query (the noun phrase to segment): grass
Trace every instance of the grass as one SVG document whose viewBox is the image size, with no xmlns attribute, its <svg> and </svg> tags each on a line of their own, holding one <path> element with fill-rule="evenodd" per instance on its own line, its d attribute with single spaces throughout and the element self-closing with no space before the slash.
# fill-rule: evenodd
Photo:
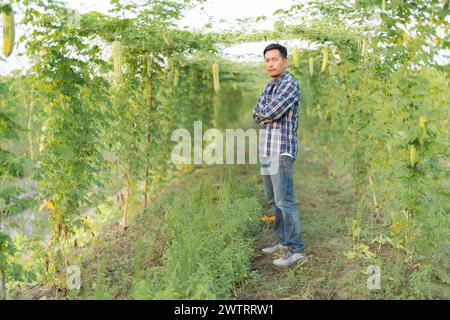
<svg viewBox="0 0 450 320">
<path fill-rule="evenodd" d="M 253 243 L 254 235 L 259 225 L 259 204 L 253 192 L 255 188 L 252 181 L 243 181 L 233 167 L 209 167 L 206 172 L 199 171 L 187 175 L 159 195 L 146 213 L 141 213 L 125 232 L 111 229 L 103 240 L 106 246 L 95 249 L 86 265 L 82 297 L 86 299 L 202 299 L 229 298 L 236 283 L 246 276 L 253 254 Z"/>
</svg>

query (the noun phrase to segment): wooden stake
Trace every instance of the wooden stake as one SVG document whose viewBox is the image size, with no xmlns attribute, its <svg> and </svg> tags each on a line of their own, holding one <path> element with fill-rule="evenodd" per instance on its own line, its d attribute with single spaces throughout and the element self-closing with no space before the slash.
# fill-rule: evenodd
<svg viewBox="0 0 450 320">
<path fill-rule="evenodd" d="M 373 184 L 372 176 L 369 175 L 368 177 L 371 190 L 372 194 L 372 199 L 373 203 L 376 213 L 376 220 L 377 222 L 381 222 L 379 206 L 376 196 Z"/>
<path fill-rule="evenodd" d="M 148 205 L 149 191 L 150 190 L 148 181 L 149 179 L 150 159 L 150 155 L 149 151 L 151 143 L 151 116 L 153 101 L 153 85 L 152 78 L 154 58 L 152 54 L 147 54 L 146 66 L 148 79 L 147 86 L 147 94 L 146 98 L 148 107 L 149 109 L 149 113 L 147 123 L 147 150 L 146 159 L 145 180 L 145 184 L 144 191 L 145 189 L 144 206 L 144 210 L 146 210 Z"/>
<path fill-rule="evenodd" d="M 126 224 L 128 216 L 128 202 L 130 193 L 131 177 L 131 167 L 132 169 L 131 162 L 130 161 L 128 171 L 125 175 L 126 185 L 126 190 L 123 216 L 123 228 L 125 231 L 126 227 Z"/>
</svg>

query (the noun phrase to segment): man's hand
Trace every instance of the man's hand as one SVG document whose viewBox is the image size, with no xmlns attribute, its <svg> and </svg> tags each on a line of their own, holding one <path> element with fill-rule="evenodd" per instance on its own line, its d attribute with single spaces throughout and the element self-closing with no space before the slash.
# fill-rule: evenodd
<svg viewBox="0 0 450 320">
<path fill-rule="evenodd" d="M 264 119 L 264 121 L 258 112 L 256 107 L 253 112 L 253 118 L 256 123 L 261 126 L 266 125 L 264 124 L 268 123 L 272 121 L 269 119 Z"/>
</svg>

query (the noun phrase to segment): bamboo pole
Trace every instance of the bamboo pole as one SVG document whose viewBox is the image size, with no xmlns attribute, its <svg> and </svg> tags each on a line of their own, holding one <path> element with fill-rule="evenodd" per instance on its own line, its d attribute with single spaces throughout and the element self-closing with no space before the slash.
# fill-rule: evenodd
<svg viewBox="0 0 450 320">
<path fill-rule="evenodd" d="M 128 171 L 125 175 L 126 189 L 126 190 L 124 202 L 123 221 L 123 228 L 125 231 L 128 215 L 128 208 L 129 200 L 131 185 L 131 173 L 132 165 L 130 161 Z"/>
</svg>

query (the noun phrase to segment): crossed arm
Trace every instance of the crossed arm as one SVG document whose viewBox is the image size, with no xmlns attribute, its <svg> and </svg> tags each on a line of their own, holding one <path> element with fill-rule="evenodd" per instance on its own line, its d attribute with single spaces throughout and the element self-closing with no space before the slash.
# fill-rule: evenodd
<svg viewBox="0 0 450 320">
<path fill-rule="evenodd" d="M 290 82 L 286 82 L 281 84 L 278 95 L 269 103 L 266 103 L 264 96 L 265 95 L 261 95 L 253 112 L 253 118 L 256 123 L 260 125 L 270 122 L 275 121 L 282 117 L 290 108 L 294 106 L 296 102 L 300 99 L 300 94 L 297 86 Z"/>
</svg>

